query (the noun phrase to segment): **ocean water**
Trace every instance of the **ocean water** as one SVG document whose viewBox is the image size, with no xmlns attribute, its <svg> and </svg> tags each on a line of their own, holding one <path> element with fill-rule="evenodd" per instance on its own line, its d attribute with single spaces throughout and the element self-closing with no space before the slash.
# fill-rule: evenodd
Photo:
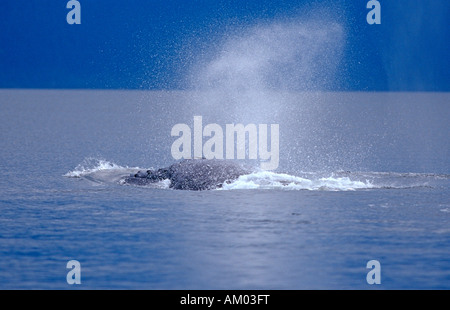
<svg viewBox="0 0 450 310">
<path fill-rule="evenodd" d="M 234 102 L 216 103 L 221 94 L 181 91 L 16 90 L 0 90 L 0 288 L 5 289 L 450 289 L 450 95 L 446 93 L 244 93 L 242 98 L 249 98 L 249 105 L 243 106 Z M 165 167 L 175 162 L 171 155 L 171 128 L 178 123 L 193 124 L 194 115 L 202 115 L 204 124 L 251 123 L 280 124 L 280 165 L 276 171 L 258 171 L 242 177 L 221 189 L 206 191 L 174 191 L 164 182 L 152 187 L 123 185 L 120 179 L 140 169 Z M 68 260 L 78 260 L 81 266 L 81 285 L 69 285 L 66 280 Z M 378 260 L 381 267 L 381 284 L 369 285 L 366 280 L 369 260 Z"/>
</svg>

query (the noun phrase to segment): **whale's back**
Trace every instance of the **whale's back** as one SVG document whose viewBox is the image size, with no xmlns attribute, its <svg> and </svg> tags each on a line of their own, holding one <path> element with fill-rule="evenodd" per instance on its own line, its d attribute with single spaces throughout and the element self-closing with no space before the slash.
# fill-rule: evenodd
<svg viewBox="0 0 450 310">
<path fill-rule="evenodd" d="M 169 167 L 171 174 L 171 187 L 175 189 L 188 190 L 206 190 L 221 187 L 224 182 L 236 180 L 239 176 L 250 173 L 249 171 L 237 163 L 232 161 L 218 160 L 195 159 L 193 160 L 186 160 L 176 163 Z"/>
<path fill-rule="evenodd" d="M 187 159 L 176 163 L 166 168 L 162 168 L 154 171 L 150 170 L 144 172 L 140 171 L 124 179 L 124 183 L 142 186 L 166 180 L 170 180 L 170 188 L 182 190 L 206 190 L 220 188 L 226 182 L 230 182 L 242 175 L 251 173 L 250 169 L 245 168 L 235 161 L 219 160 L 214 159 L 210 160 L 206 159 Z"/>
</svg>

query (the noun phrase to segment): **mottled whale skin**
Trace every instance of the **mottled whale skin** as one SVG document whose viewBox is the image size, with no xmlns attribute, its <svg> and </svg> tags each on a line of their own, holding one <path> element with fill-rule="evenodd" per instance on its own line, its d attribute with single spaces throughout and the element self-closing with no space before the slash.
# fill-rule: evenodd
<svg viewBox="0 0 450 310">
<path fill-rule="evenodd" d="M 219 188 L 226 182 L 230 182 L 238 178 L 239 176 L 251 173 L 251 170 L 242 166 L 235 161 L 230 160 L 204 159 L 187 159 L 176 163 L 166 168 L 155 170 L 140 171 L 125 178 L 125 184 L 146 185 L 164 180 L 170 180 L 170 188 L 181 190 L 207 190 Z"/>
</svg>

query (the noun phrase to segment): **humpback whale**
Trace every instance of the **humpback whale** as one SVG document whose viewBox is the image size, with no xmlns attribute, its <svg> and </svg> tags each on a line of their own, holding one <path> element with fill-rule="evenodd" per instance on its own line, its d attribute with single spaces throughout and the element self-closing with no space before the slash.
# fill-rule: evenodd
<svg viewBox="0 0 450 310">
<path fill-rule="evenodd" d="M 226 182 L 231 182 L 240 176 L 251 173 L 251 170 L 242 166 L 236 162 L 231 160 L 205 159 L 186 159 L 166 167 L 155 170 L 140 171 L 125 178 L 125 184 L 146 185 L 165 180 L 170 180 L 170 188 L 181 190 L 207 190 L 219 188 Z"/>
</svg>

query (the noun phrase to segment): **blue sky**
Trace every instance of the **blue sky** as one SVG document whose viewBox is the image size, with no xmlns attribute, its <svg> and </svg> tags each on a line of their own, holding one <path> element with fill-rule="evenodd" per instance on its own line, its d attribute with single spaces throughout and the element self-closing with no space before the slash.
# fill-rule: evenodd
<svg viewBox="0 0 450 310">
<path fill-rule="evenodd" d="M 346 36 L 343 54 L 339 62 L 336 79 L 340 81 L 330 86 L 330 90 L 385 91 L 450 91 L 449 61 L 450 47 L 450 35 L 449 30 L 450 0 L 380 0 L 382 21 L 380 25 L 367 25 L 367 0 L 338 1 L 270 0 L 208 0 L 121 1 L 91 0 L 81 0 L 81 25 L 69 25 L 66 21 L 67 10 L 65 0 L 3 0 L 0 11 L 0 88 L 72 88 L 117 89 L 186 89 L 185 77 L 196 59 L 195 55 L 201 55 L 230 31 L 235 33 L 258 24 L 304 16 L 310 10 L 321 8 L 333 14 L 334 18 L 345 28 Z"/>
</svg>

